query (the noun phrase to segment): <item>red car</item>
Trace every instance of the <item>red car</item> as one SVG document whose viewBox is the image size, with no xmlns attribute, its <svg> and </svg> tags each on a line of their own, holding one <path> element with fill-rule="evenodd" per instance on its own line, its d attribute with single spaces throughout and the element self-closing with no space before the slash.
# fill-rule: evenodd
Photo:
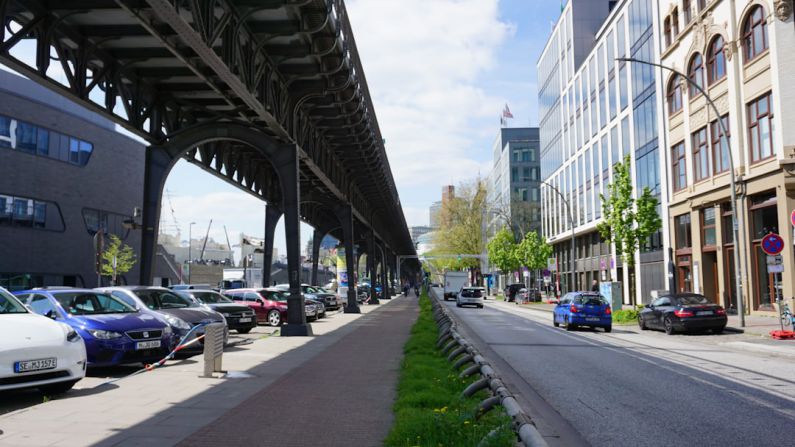
<svg viewBox="0 0 795 447">
<path fill-rule="evenodd" d="M 272 289 L 234 289 L 224 291 L 224 295 L 235 301 L 248 306 L 254 311 L 258 323 L 264 323 L 274 326 L 280 326 L 287 318 L 287 298 L 282 292 Z"/>
</svg>

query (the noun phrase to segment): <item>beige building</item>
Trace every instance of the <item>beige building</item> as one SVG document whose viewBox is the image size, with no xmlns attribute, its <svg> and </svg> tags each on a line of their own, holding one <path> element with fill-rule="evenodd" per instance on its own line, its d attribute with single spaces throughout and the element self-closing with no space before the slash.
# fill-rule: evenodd
<svg viewBox="0 0 795 447">
<path fill-rule="evenodd" d="M 679 70 L 704 88 L 715 103 L 730 135 L 728 148 L 722 144 L 718 118 L 704 96 L 678 75 L 662 71 L 666 97 L 662 104 L 665 135 L 669 204 L 668 225 L 672 247 L 676 290 L 701 293 L 730 309 L 736 308 L 734 255 L 740 252 L 742 292 L 747 309 L 754 314 L 775 311 L 776 290 L 793 305 L 792 298 L 795 294 L 795 256 L 793 252 L 793 228 L 789 215 L 795 208 L 795 30 L 791 0 L 658 0 L 660 22 L 661 63 Z M 768 273 L 766 254 L 761 249 L 761 239 L 771 231 L 784 238 L 783 273 Z M 738 196 L 739 250 L 733 243 L 730 198 L 730 151 L 734 162 Z"/>
</svg>

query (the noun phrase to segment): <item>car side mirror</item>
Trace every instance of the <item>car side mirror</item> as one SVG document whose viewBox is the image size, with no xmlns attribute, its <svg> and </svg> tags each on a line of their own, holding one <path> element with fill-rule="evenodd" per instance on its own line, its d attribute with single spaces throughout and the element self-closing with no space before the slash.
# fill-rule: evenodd
<svg viewBox="0 0 795 447">
<path fill-rule="evenodd" d="M 654 308 L 654 305 L 650 303 L 650 305 L 649 303 L 646 307 L 650 309 Z"/>
<path fill-rule="evenodd" d="M 43 315 L 46 317 L 55 320 L 57 319 L 57 316 L 53 309 L 49 310 Z"/>
</svg>

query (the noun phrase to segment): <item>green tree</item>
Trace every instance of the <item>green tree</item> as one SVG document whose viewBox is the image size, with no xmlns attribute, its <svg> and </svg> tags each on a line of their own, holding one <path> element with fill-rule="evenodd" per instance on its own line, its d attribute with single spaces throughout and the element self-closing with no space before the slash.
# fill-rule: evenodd
<svg viewBox="0 0 795 447">
<path fill-rule="evenodd" d="M 506 228 L 501 228 L 488 243 L 487 247 L 489 259 L 498 269 L 504 273 L 512 272 L 518 270 L 521 264 L 518 255 L 518 246 L 515 241 L 513 232 Z"/>
<path fill-rule="evenodd" d="M 101 255 L 101 275 L 111 277 L 112 285 L 116 283 L 117 275 L 129 272 L 136 263 L 136 256 L 134 250 L 129 245 L 123 244 L 118 236 L 111 234 L 109 238 L 110 242 Z M 114 258 L 115 260 L 115 269 L 114 266 Z"/>
<path fill-rule="evenodd" d="M 552 247 L 535 231 L 532 231 L 527 233 L 517 247 L 517 257 L 520 263 L 529 269 L 534 271 L 546 268 L 548 259 L 552 255 L 553 251 Z"/>
<path fill-rule="evenodd" d="M 480 255 L 483 251 L 483 223 L 486 195 L 485 184 L 478 179 L 470 183 L 465 183 L 458 186 L 455 197 L 447 198 L 443 204 L 440 216 L 440 229 L 435 233 L 434 242 L 435 249 L 425 255 L 449 256 L 465 254 Z M 452 256 L 452 257 L 434 262 L 435 266 L 447 269 L 460 269 L 477 267 L 481 266 L 478 258 L 459 258 Z"/>
<path fill-rule="evenodd" d="M 658 201 L 649 188 L 645 187 L 639 197 L 635 199 L 632 186 L 630 157 L 627 155 L 623 161 L 614 165 L 613 180 L 607 187 L 608 196 L 601 194 L 603 213 L 603 221 L 598 224 L 597 229 L 604 240 L 615 245 L 616 251 L 628 269 L 630 277 L 630 292 L 631 302 L 635 303 L 635 277 L 634 273 L 635 259 L 635 254 L 641 246 L 647 243 L 651 235 L 660 229 L 662 224 L 657 208 Z"/>
</svg>

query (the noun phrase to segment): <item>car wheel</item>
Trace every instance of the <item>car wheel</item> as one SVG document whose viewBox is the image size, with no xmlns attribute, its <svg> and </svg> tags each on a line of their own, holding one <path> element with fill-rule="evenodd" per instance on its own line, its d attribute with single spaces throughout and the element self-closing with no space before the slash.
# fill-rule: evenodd
<svg viewBox="0 0 795 447">
<path fill-rule="evenodd" d="M 664 325 L 665 333 L 668 335 L 673 335 L 675 331 L 671 320 L 669 316 L 664 317 Z"/>
<path fill-rule="evenodd" d="M 639 314 L 638 319 L 638 323 L 640 330 L 647 330 L 648 328 L 645 323 L 645 322 L 641 316 Z"/>
<path fill-rule="evenodd" d="M 462 306 L 463 305 L 457 302 L 456 305 L 458 308 L 461 308 Z"/>
<path fill-rule="evenodd" d="M 566 329 L 567 331 L 571 331 L 575 329 L 576 327 L 576 325 L 571 324 L 571 323 L 568 317 L 566 319 Z"/>
<path fill-rule="evenodd" d="M 51 395 L 62 394 L 68 392 L 77 383 L 77 379 L 73 381 L 70 381 L 40 386 L 38 388 L 43 394 L 47 395 Z"/>
<path fill-rule="evenodd" d="M 274 309 L 268 312 L 268 324 L 272 326 L 280 326 L 281 322 L 281 316 L 279 312 L 279 311 Z"/>
<path fill-rule="evenodd" d="M 478 308 L 482 309 L 484 307 L 481 303 L 481 305 L 478 305 Z"/>
<path fill-rule="evenodd" d="M 608 326 L 604 327 L 604 332 L 609 333 L 612 331 L 612 326 Z"/>
<path fill-rule="evenodd" d="M 554 314 L 553 315 L 553 326 L 555 327 L 559 327 L 560 324 L 556 321 L 556 318 Z"/>
<path fill-rule="evenodd" d="M 249 333 L 252 329 L 253 328 L 247 328 L 243 329 L 237 329 L 237 332 L 240 334 L 245 334 Z"/>
</svg>

